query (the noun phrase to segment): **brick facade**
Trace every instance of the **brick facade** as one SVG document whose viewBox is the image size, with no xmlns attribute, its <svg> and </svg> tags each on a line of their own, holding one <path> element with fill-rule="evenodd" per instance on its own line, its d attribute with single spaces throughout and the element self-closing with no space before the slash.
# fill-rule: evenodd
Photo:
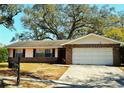
<svg viewBox="0 0 124 93">
<path fill-rule="evenodd" d="M 63 46 L 66 50 L 65 53 L 65 63 L 69 65 L 70 64 L 72 64 L 72 49 L 75 48 L 100 48 L 104 47 L 104 48 L 108 47 L 113 48 L 113 65 L 118 66 L 116 65 L 120 65 L 120 51 L 119 53 L 120 44 L 69 44 L 71 45 L 68 44 Z M 21 58 L 21 62 L 30 62 L 39 63 L 43 62 L 48 63 L 57 63 L 58 62 L 58 58 L 54 57 L 27 57 L 25 58 Z M 9 57 L 8 61 L 11 62 L 17 60 L 15 58 Z"/>
<path fill-rule="evenodd" d="M 69 64 L 67 65 L 72 64 L 72 47 L 68 46 L 66 46 L 66 55 L 65 53 L 66 57 L 66 64 Z"/>
<path fill-rule="evenodd" d="M 119 50 L 120 44 L 71 44 L 69 45 L 70 44 L 64 46 L 66 49 L 66 64 L 72 64 L 72 49 L 75 48 L 94 48 L 105 47 L 103 48 L 108 47 L 112 47 L 113 49 L 113 65 L 117 66 L 120 65 L 120 55 Z"/>
<path fill-rule="evenodd" d="M 121 64 L 120 57 L 119 47 L 113 47 L 113 65 L 118 66 Z"/>
<path fill-rule="evenodd" d="M 57 62 L 57 58 L 53 57 L 27 57 L 29 58 L 25 57 L 27 58 L 21 58 L 21 61 L 22 63 L 25 62 L 29 63 L 27 62 L 38 63 L 43 63 L 41 62 L 46 63 L 56 63 Z M 16 58 L 9 57 L 8 60 L 9 62 L 16 61 Z"/>
</svg>

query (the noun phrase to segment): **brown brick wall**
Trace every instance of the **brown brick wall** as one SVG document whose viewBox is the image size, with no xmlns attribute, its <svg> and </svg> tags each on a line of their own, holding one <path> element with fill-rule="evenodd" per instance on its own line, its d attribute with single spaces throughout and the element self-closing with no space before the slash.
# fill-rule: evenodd
<svg viewBox="0 0 124 93">
<path fill-rule="evenodd" d="M 120 56 L 119 47 L 114 47 L 113 50 L 113 65 L 117 66 L 121 65 L 120 58 Z"/>
<path fill-rule="evenodd" d="M 99 47 L 97 48 L 102 47 L 112 47 L 113 49 L 113 65 L 120 65 L 120 61 L 119 50 L 120 44 L 73 44 L 69 45 L 70 44 L 64 46 L 66 49 L 66 64 L 72 64 L 72 49 L 75 48 L 96 48 Z"/>
<path fill-rule="evenodd" d="M 41 62 L 46 63 L 53 63 L 57 61 L 57 58 L 53 57 L 36 57 L 32 58 L 21 58 L 21 59 L 22 64 L 24 62 L 28 62 L 26 63 L 30 62 L 37 63 L 43 63 Z M 8 58 L 8 60 L 9 62 L 16 61 L 16 58 Z"/>
<path fill-rule="evenodd" d="M 72 47 L 68 46 L 66 48 L 66 64 L 69 64 L 67 65 L 72 64 Z"/>
</svg>

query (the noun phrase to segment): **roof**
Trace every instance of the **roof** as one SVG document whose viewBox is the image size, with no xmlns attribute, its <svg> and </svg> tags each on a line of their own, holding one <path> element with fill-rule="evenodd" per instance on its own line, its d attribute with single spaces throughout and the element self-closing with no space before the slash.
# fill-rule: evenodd
<svg viewBox="0 0 124 93">
<path fill-rule="evenodd" d="M 92 34 L 89 34 L 85 36 L 83 36 L 79 38 L 72 40 L 38 40 L 26 41 L 22 41 L 11 44 L 5 47 L 10 48 L 60 48 L 64 45 L 69 44 L 73 44 L 73 42 L 77 42 L 79 40 L 84 39 L 90 36 L 93 36 L 98 37 L 102 39 L 104 39 L 110 41 L 115 44 L 124 44 L 123 42 L 118 42 L 120 41 L 115 40 L 102 36 L 91 33 Z"/>
<path fill-rule="evenodd" d="M 57 48 L 62 47 L 61 44 L 69 42 L 71 40 L 34 40 L 30 41 L 22 41 L 11 44 L 5 47 L 10 48 L 47 48 L 45 47 L 52 48 Z"/>
<path fill-rule="evenodd" d="M 90 36 L 94 36 L 99 37 L 106 40 L 110 41 L 117 44 L 124 44 L 124 43 L 119 41 L 108 38 L 103 36 L 97 35 L 93 33 L 92 33 L 90 34 L 89 34 L 85 36 L 83 36 L 79 38 L 75 39 L 65 43 L 61 44 L 62 45 L 70 44 L 79 40 L 86 38 Z"/>
</svg>

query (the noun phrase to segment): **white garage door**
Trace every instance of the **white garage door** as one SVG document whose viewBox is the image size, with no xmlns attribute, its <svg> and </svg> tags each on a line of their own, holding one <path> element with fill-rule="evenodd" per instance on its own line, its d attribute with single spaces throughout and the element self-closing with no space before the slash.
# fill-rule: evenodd
<svg viewBox="0 0 124 93">
<path fill-rule="evenodd" d="M 75 64 L 99 64 L 108 65 L 112 65 L 113 61 L 113 52 L 112 48 L 73 48 L 72 55 L 72 63 Z"/>
</svg>

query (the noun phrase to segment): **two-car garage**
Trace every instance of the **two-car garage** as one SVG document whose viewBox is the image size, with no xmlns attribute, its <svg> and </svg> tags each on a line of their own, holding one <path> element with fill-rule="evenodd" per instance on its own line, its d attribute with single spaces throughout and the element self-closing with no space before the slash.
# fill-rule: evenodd
<svg viewBox="0 0 124 93">
<path fill-rule="evenodd" d="M 103 65 L 113 65 L 117 66 L 120 65 L 120 51 L 119 53 L 120 44 L 124 44 L 118 41 L 114 40 L 113 40 L 109 38 L 106 38 L 106 37 L 94 34 L 90 34 L 79 38 L 75 40 L 73 40 L 67 43 L 63 44 L 66 49 L 66 64 L 86 64 Z"/>
<path fill-rule="evenodd" d="M 99 64 L 104 65 L 112 65 L 113 63 L 113 49 L 111 48 L 73 48 L 72 51 L 72 64 L 98 64 L 101 65 Z"/>
</svg>

